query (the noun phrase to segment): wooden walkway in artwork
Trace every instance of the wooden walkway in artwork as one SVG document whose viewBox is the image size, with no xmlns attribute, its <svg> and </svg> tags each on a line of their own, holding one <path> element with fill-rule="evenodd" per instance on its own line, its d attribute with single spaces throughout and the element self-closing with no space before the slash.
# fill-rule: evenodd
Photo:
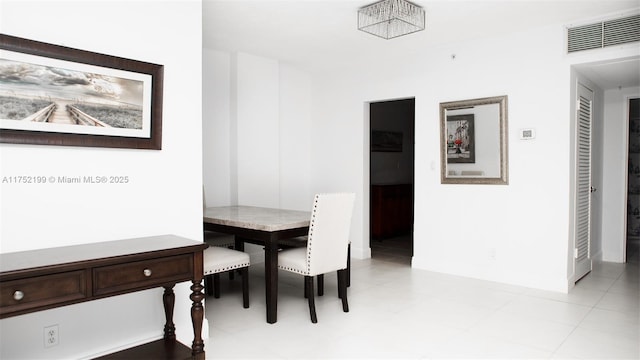
<svg viewBox="0 0 640 360">
<path fill-rule="evenodd" d="M 57 109 L 53 112 L 47 120 L 47 122 L 51 123 L 62 124 L 74 124 L 76 123 L 70 115 L 67 109 L 67 105 L 71 104 L 71 101 L 57 100 L 55 104 Z"/>
<path fill-rule="evenodd" d="M 111 126 L 85 113 L 74 105 L 75 102 L 62 99 L 58 99 L 46 107 L 31 115 L 21 120 L 26 121 L 41 122 L 70 125 L 82 125 L 102 127 L 111 127 Z"/>
</svg>

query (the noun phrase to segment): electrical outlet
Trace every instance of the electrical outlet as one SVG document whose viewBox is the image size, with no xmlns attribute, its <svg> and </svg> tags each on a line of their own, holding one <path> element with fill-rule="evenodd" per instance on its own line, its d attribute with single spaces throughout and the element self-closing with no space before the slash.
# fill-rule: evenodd
<svg viewBox="0 0 640 360">
<path fill-rule="evenodd" d="M 489 259 L 492 260 L 496 260 L 496 248 L 493 248 L 493 247 L 489 249 Z"/>
<path fill-rule="evenodd" d="M 59 341 L 59 327 L 57 324 L 55 325 L 48 326 L 44 328 L 44 347 L 46 348 L 58 345 Z"/>
</svg>

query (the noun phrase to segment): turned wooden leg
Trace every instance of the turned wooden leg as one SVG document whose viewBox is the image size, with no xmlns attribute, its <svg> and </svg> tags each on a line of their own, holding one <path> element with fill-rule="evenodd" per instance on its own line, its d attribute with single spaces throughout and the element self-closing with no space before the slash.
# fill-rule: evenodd
<svg viewBox="0 0 640 360">
<path fill-rule="evenodd" d="M 192 345 L 192 357 L 197 360 L 205 360 L 204 345 L 202 337 L 202 328 L 204 316 L 204 308 L 202 304 L 202 301 L 205 297 L 202 291 L 204 287 L 202 286 L 201 281 L 194 281 L 191 287 L 192 293 L 189 298 L 192 300 L 191 315 L 194 334 L 194 339 Z"/>
<path fill-rule="evenodd" d="M 173 290 L 175 284 L 164 287 L 163 302 L 166 320 L 164 328 L 164 340 L 176 340 L 175 331 L 175 325 L 173 322 L 173 316 L 175 300 L 175 294 Z"/>
</svg>

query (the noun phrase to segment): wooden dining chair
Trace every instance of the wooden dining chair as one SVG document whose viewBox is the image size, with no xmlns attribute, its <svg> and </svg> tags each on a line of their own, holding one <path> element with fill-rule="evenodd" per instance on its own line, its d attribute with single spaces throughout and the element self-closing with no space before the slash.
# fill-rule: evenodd
<svg viewBox="0 0 640 360">
<path fill-rule="evenodd" d="M 204 250 L 204 267 L 205 285 L 208 295 L 212 295 L 216 298 L 220 298 L 220 274 L 224 272 L 232 272 L 239 269 L 242 280 L 243 304 L 244 309 L 249 307 L 249 288 L 248 269 L 250 265 L 250 255 L 244 252 L 223 247 L 211 246 Z"/>
<path fill-rule="evenodd" d="M 350 228 L 355 196 L 353 193 L 332 193 L 328 194 L 317 194 L 314 199 L 306 247 L 291 248 L 280 251 L 278 255 L 278 268 L 287 271 L 303 275 L 305 280 L 305 294 L 308 299 L 311 321 L 317 324 L 317 317 L 315 307 L 313 279 L 317 276 L 336 271 L 338 272 L 338 293 L 341 300 L 344 312 L 349 312 L 347 297 L 346 275 Z"/>
</svg>

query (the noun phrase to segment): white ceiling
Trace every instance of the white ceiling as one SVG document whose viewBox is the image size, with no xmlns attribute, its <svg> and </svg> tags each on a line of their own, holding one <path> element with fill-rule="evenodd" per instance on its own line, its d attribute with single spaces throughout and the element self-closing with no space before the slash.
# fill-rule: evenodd
<svg viewBox="0 0 640 360">
<path fill-rule="evenodd" d="M 385 40 L 357 30 L 357 9 L 376 1 L 374 0 L 203 0 L 203 48 L 234 52 L 239 51 L 280 60 L 310 71 L 327 71 L 340 66 L 373 58 L 383 58 L 424 51 L 430 47 L 453 42 L 492 36 L 507 31 L 519 31 L 547 25 L 581 23 L 600 20 L 604 17 L 612 17 L 638 8 L 640 4 L 638 0 L 459 0 L 416 0 L 412 2 L 423 7 L 427 12 L 426 30 L 391 40 Z M 604 88 L 640 86 L 640 64 L 636 58 L 611 65 L 583 66 L 580 70 Z"/>
<path fill-rule="evenodd" d="M 590 64 L 575 66 L 581 73 L 594 82 L 601 88 L 606 90 L 610 89 L 636 86 L 640 86 L 640 59 L 636 58 L 622 59 L 611 62 Z"/>
</svg>

